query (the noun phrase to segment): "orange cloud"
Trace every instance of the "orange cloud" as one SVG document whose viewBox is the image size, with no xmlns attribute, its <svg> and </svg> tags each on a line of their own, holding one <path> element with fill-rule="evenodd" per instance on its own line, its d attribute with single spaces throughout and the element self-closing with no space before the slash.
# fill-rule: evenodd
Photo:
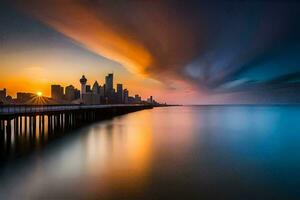
<svg viewBox="0 0 300 200">
<path fill-rule="evenodd" d="M 102 21 L 98 19 L 92 8 L 76 0 L 47 0 L 43 1 L 35 0 L 30 0 L 25 2 L 17 1 L 19 6 L 45 23 L 62 33 L 76 41 L 89 50 L 101 55 L 107 58 L 118 62 L 124 65 L 129 71 L 141 74 L 145 74 L 145 70 L 152 62 L 152 58 L 150 53 L 139 43 L 115 31 Z"/>
</svg>

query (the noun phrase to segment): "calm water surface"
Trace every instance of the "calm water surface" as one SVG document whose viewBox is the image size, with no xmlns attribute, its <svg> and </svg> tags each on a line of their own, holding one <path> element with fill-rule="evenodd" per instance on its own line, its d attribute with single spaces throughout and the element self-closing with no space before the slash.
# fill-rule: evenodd
<svg viewBox="0 0 300 200">
<path fill-rule="evenodd" d="M 292 106 L 204 106 L 200 107 L 174 107 L 158 108 L 136 112 L 109 120 L 93 124 L 75 131 L 60 139 L 52 142 L 43 149 L 17 159 L 0 164 L 0 199 L 154 199 L 294 199 L 300 199 L 300 107 Z"/>
</svg>

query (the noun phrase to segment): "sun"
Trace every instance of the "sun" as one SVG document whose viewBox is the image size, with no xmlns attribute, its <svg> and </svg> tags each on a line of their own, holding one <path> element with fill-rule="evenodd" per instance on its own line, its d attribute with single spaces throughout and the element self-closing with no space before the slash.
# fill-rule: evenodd
<svg viewBox="0 0 300 200">
<path fill-rule="evenodd" d="M 38 92 L 36 93 L 38 97 L 41 97 L 43 95 L 42 92 Z"/>
</svg>

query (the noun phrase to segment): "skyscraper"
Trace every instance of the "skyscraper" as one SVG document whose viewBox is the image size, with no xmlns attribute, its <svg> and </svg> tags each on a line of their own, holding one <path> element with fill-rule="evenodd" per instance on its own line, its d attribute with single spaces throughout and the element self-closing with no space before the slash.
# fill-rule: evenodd
<svg viewBox="0 0 300 200">
<path fill-rule="evenodd" d="M 64 88 L 59 85 L 51 85 L 51 98 L 55 100 L 62 100 L 64 97 Z"/>
<path fill-rule="evenodd" d="M 147 100 L 147 101 L 149 104 L 153 104 L 154 103 L 153 98 L 151 95 Z"/>
<path fill-rule="evenodd" d="M 92 104 L 100 104 L 101 102 L 100 89 L 99 85 L 97 81 L 95 81 L 92 88 L 92 97 L 93 95 L 92 100 L 93 98 Z"/>
<path fill-rule="evenodd" d="M 119 104 L 123 103 L 123 85 L 121 84 L 117 84 L 117 97 L 118 103 L 121 103 Z"/>
<path fill-rule="evenodd" d="M 99 86 L 99 93 L 101 97 L 104 97 L 105 95 L 105 85 L 101 86 Z"/>
<path fill-rule="evenodd" d="M 95 81 L 93 85 L 92 90 L 93 94 L 99 94 L 100 93 L 99 89 L 99 85 L 97 81 Z"/>
<path fill-rule="evenodd" d="M 91 87 L 90 85 L 86 85 L 86 92 L 84 93 L 91 93 L 92 92 Z"/>
<path fill-rule="evenodd" d="M 137 93 L 135 96 L 135 103 L 139 104 L 140 102 L 141 104 L 141 98 Z"/>
<path fill-rule="evenodd" d="M 125 104 L 129 103 L 128 99 L 129 95 L 129 91 L 126 89 L 125 88 L 123 94 L 124 96 L 124 100 L 123 100 Z"/>
<path fill-rule="evenodd" d="M 70 85 L 66 87 L 65 90 L 65 96 L 68 101 L 72 101 L 76 99 L 76 90 L 73 85 Z"/>
<path fill-rule="evenodd" d="M 6 89 L 5 88 L 2 90 L 0 90 L 0 98 L 4 99 L 5 97 L 6 99 Z"/>
<path fill-rule="evenodd" d="M 107 95 L 111 95 L 113 90 L 113 74 L 111 74 L 113 73 L 109 74 L 105 77 L 106 93 Z"/>
<path fill-rule="evenodd" d="M 79 90 L 75 88 L 75 99 L 80 99 L 80 90 Z"/>
<path fill-rule="evenodd" d="M 31 93 L 21 92 L 17 92 L 17 99 L 16 99 L 19 104 L 27 104 L 25 103 L 31 104 L 29 103 L 33 101 L 32 100 L 37 96 L 35 94 Z"/>
</svg>

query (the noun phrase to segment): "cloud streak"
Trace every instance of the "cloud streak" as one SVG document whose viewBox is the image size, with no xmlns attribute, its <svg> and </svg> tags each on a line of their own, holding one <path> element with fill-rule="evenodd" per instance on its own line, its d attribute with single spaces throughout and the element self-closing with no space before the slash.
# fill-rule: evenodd
<svg viewBox="0 0 300 200">
<path fill-rule="evenodd" d="M 115 31 L 102 21 L 97 18 L 92 8 L 78 1 L 72 0 L 65 0 L 39 1 L 31 0 L 23 4 L 20 1 L 19 5 L 31 14 L 50 26 L 74 40 L 89 50 L 121 63 L 130 70 L 136 72 L 142 72 L 143 68 L 151 64 L 152 60 L 150 53 L 140 44 L 138 42 L 123 36 Z"/>
</svg>

